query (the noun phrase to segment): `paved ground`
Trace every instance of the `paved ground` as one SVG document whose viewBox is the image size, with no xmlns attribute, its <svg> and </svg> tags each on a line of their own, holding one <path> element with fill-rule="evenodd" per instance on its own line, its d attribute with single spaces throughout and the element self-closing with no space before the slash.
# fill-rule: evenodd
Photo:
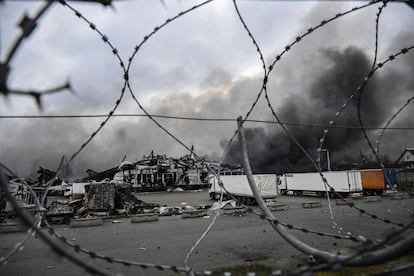
<svg viewBox="0 0 414 276">
<path fill-rule="evenodd" d="M 109 219 L 101 226 L 85 228 L 71 228 L 65 225 L 56 226 L 55 230 L 81 246 L 105 255 L 133 261 L 182 266 L 186 254 L 210 222 L 213 215 L 210 211 L 210 218 L 183 219 L 179 216 L 162 217 L 156 222 L 131 224 L 129 218 L 122 218 L 120 223 L 113 223 Z M 295 260 L 295 263 L 301 263 L 306 257 L 288 244 L 264 221 L 252 214 L 241 216 L 221 215 L 207 237 L 200 245 L 188 263 L 199 271 L 257 260 Z M 58 257 L 41 240 L 33 238 L 22 251 L 15 256 L 6 264 L 0 267 L 0 275 L 86 275 L 83 270 L 65 259 Z M 334 233 L 326 199 L 307 197 L 279 196 L 276 202 L 286 204 L 289 210 L 273 212 L 279 220 L 318 231 Z M 336 205 L 333 200 L 334 219 L 337 223 L 344 227 L 344 231 L 374 239 L 380 239 L 392 226 L 370 218 L 349 207 Z M 380 202 L 367 202 L 363 199 L 355 200 L 356 205 L 379 216 L 400 223 L 407 223 L 410 219 L 410 211 L 414 210 L 414 199 L 396 200 L 383 197 Z M 140 194 L 140 199 L 147 202 L 179 206 L 185 203 L 192 205 L 202 205 L 211 204 L 206 191 L 188 192 L 173 193 L 152 193 Z M 296 236 L 319 249 L 344 252 L 356 245 L 351 242 L 292 231 Z M 143 269 L 108 263 L 103 261 L 91 260 L 94 264 L 115 274 L 130 275 L 172 275 L 172 271 L 162 272 L 151 269 Z M 25 233 L 0 233 L 0 256 L 4 256 L 23 237 Z M 322 207 L 311 209 L 302 209 L 302 201 L 321 200 Z"/>
</svg>

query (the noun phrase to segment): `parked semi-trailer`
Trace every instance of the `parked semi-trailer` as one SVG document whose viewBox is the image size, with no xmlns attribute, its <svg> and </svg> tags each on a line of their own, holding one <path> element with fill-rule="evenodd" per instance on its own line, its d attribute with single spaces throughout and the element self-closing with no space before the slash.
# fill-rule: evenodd
<svg viewBox="0 0 414 276">
<path fill-rule="evenodd" d="M 244 204 L 250 205 L 255 204 L 254 196 L 250 188 L 246 175 L 221 175 L 220 178 L 222 182 L 225 189 L 226 190 L 241 201 Z M 257 186 L 262 198 L 267 199 L 275 198 L 277 196 L 278 192 L 277 178 L 276 174 L 260 174 L 256 175 L 253 175 Z M 222 189 L 218 183 L 218 181 L 216 177 L 210 174 L 209 179 L 209 193 L 211 199 L 219 199 Z M 229 197 L 224 190 L 223 193 L 224 197 Z"/>
<path fill-rule="evenodd" d="M 330 186 L 326 189 L 319 172 L 303 173 L 289 173 L 279 176 L 279 189 L 282 194 L 290 192 L 296 195 L 300 195 L 305 192 L 310 193 L 315 193 L 321 196 L 325 195 L 326 191 L 330 191 L 330 187 L 334 188 L 335 192 L 345 195 L 361 195 L 363 191 L 361 176 L 361 172 L 352 170 L 353 171 L 333 171 L 323 172 L 323 175 Z"/>
<path fill-rule="evenodd" d="M 369 170 L 361 170 L 361 176 L 363 189 L 365 195 L 381 195 L 386 187 L 386 183 L 394 183 L 393 187 L 396 182 L 395 170 L 385 170 L 385 175 L 382 169 L 371 169 Z"/>
</svg>

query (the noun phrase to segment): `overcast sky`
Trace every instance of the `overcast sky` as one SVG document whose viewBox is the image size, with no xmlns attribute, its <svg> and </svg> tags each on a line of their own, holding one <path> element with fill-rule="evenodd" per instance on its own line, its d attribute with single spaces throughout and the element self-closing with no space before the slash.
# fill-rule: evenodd
<svg viewBox="0 0 414 276">
<path fill-rule="evenodd" d="M 159 31 L 144 44 L 133 60 L 130 72 L 130 84 L 137 98 L 151 114 L 208 118 L 235 118 L 246 113 L 260 90 L 263 74 L 259 56 L 248 35 L 241 25 L 231 0 L 216 0 L 178 19 Z M 76 95 L 66 91 L 43 97 L 43 112 L 31 98 L 13 95 L 0 98 L 0 115 L 53 115 L 106 114 L 112 109 L 120 95 L 124 83 L 122 70 L 107 44 L 68 8 L 55 3 L 40 20 L 36 29 L 24 42 L 11 62 L 11 71 L 7 84 L 12 89 L 39 90 L 61 85 L 69 79 Z M 327 86 L 323 78 L 340 65 L 339 60 L 353 61 L 347 67 L 359 71 L 358 60 L 372 62 L 375 38 L 375 22 L 378 4 L 346 16 L 318 30 L 302 41 L 284 56 L 270 76 L 268 89 L 274 107 L 282 112 L 286 121 L 299 120 L 299 123 L 326 123 L 325 118 L 333 117 L 342 105 L 316 105 L 316 101 L 326 99 L 313 91 Z M 23 176 L 40 165 L 55 170 L 62 155 L 71 157 L 101 124 L 103 118 L 74 118 L 70 119 L 0 119 L 0 160 Z M 312 27 L 342 11 L 367 2 L 267 1 L 238 1 L 239 9 L 261 49 L 268 66 L 287 44 Z M 89 168 L 103 170 L 116 165 L 126 154 L 128 160 L 134 161 L 151 152 L 178 157 L 188 152 L 145 117 L 125 118 L 116 117 L 112 119 L 72 163 L 79 174 Z M 97 4 L 69 2 L 108 37 L 126 64 L 142 38 L 168 19 L 201 1 L 165 0 L 165 7 L 161 1 L 127 0 L 114 2 L 113 9 Z M 198 154 L 222 154 L 224 144 L 236 130 L 236 122 L 200 122 L 159 119 L 159 122 L 189 146 L 194 145 Z M 379 27 L 379 61 L 400 49 L 414 44 L 414 10 L 402 3 L 390 3 L 381 16 Z M 387 103 L 387 117 L 372 122 L 380 126 L 413 94 L 413 54 L 409 52 L 382 70 L 383 76 L 377 87 L 388 87 L 377 98 L 395 98 Z M 0 4 L 1 44 L 0 52 L 2 63 L 13 42 L 20 32 L 16 24 L 25 12 L 32 16 L 43 3 L 39 1 L 4 1 Z M 384 138 L 384 146 L 400 155 L 404 147 L 413 146 L 410 132 L 400 132 L 397 136 L 405 138 L 396 145 L 390 141 L 394 134 Z M 142 113 L 130 95 L 126 93 L 116 113 Z M 253 119 L 274 120 L 263 98 L 252 114 Z M 413 108 L 409 106 L 399 116 L 395 124 L 410 126 Z M 247 124 L 253 129 L 264 129 L 267 134 L 280 131 L 280 127 L 260 124 Z M 367 103 L 363 108 L 383 112 Z M 341 152 L 344 148 L 336 147 L 331 152 Z M 302 106 L 310 109 L 302 113 Z M 346 58 L 349 53 L 353 59 Z"/>
</svg>

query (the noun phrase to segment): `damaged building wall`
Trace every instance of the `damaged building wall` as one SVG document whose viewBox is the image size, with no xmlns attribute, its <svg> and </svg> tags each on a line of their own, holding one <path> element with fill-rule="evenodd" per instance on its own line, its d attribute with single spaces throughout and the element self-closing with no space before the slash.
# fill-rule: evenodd
<svg viewBox="0 0 414 276">
<path fill-rule="evenodd" d="M 108 182 L 102 182 L 100 183 L 92 183 L 86 186 L 85 187 L 87 191 L 85 200 L 88 210 L 95 211 L 104 211 L 111 210 L 115 209 L 115 184 Z"/>
<path fill-rule="evenodd" d="M 118 167 L 118 172 L 114 175 L 113 180 L 116 183 L 129 183 L 134 190 L 138 192 L 145 191 L 158 191 L 167 190 L 170 188 L 180 187 L 186 189 L 193 189 L 207 187 L 207 170 L 206 166 L 203 162 L 195 160 L 187 155 L 178 159 L 168 157 L 165 155 L 155 155 L 152 153 L 148 156 L 144 156 L 143 159 L 134 163 L 125 162 Z"/>
</svg>

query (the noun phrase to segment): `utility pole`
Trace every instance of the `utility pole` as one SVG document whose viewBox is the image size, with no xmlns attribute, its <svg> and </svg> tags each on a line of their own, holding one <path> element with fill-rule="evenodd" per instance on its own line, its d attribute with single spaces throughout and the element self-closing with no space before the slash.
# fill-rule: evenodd
<svg viewBox="0 0 414 276">
<path fill-rule="evenodd" d="M 321 151 L 326 152 L 327 160 L 328 171 L 331 171 L 330 156 L 329 150 L 327 149 L 321 149 Z"/>
</svg>

